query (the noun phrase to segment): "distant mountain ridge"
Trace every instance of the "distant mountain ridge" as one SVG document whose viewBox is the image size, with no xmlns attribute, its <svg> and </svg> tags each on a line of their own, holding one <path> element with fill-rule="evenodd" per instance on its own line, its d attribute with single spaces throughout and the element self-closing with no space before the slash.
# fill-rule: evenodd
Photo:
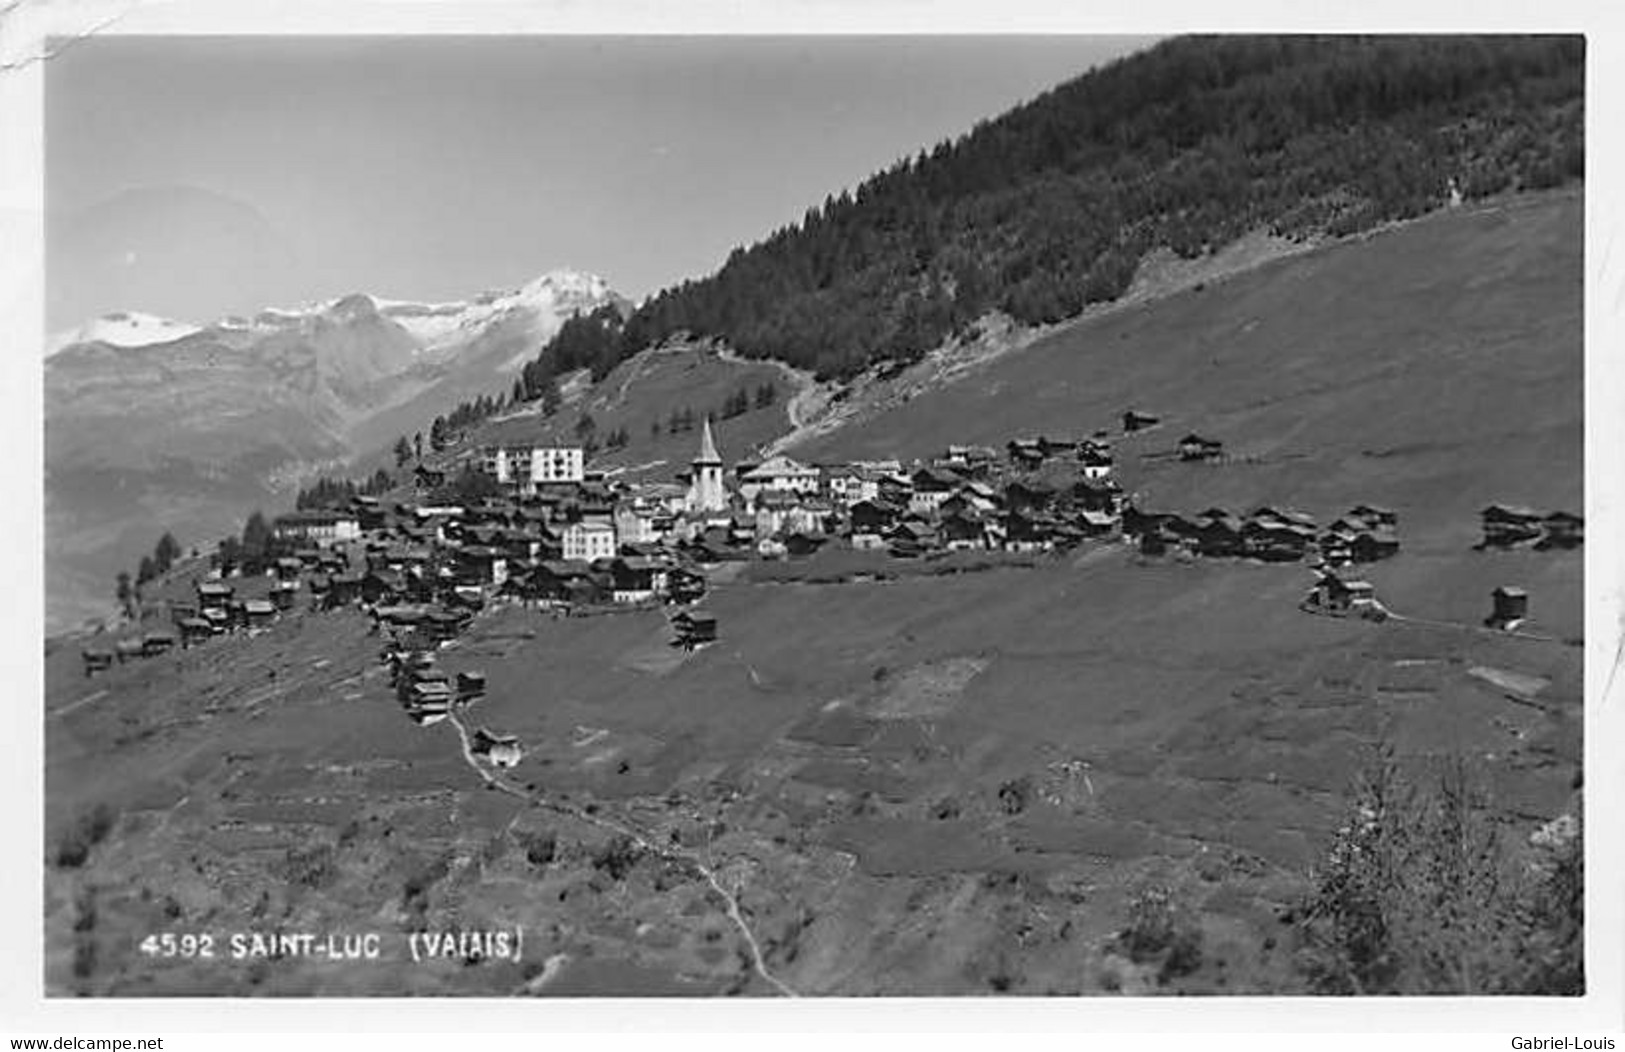
<svg viewBox="0 0 1625 1052">
<path fill-rule="evenodd" d="M 184 543 L 211 543 L 259 504 L 270 510 L 289 501 L 288 485 L 319 470 L 337 470 L 386 446 L 398 435 L 426 431 L 433 415 L 464 398 L 505 393 L 517 364 L 535 354 L 570 315 L 624 302 L 600 276 L 557 269 L 517 288 L 488 292 L 464 301 L 422 304 L 356 293 L 295 308 L 266 308 L 249 317 L 230 316 L 202 326 L 133 312 L 102 316 L 64 335 L 44 364 L 48 552 L 77 583 L 66 591 L 109 594 L 111 575 L 147 549 L 164 529 L 173 529 Z M 48 584 L 48 608 L 68 598 Z"/>
</svg>

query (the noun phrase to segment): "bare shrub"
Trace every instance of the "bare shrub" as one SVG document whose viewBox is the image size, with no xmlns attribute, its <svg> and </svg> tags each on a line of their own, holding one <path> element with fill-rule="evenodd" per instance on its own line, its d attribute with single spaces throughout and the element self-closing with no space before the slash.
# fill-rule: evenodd
<svg viewBox="0 0 1625 1052">
<path fill-rule="evenodd" d="M 1583 991 L 1583 875 L 1578 821 L 1572 818 L 1572 833 L 1534 841 L 1535 859 L 1521 858 L 1501 834 L 1471 766 L 1459 757 L 1436 763 L 1420 775 L 1404 774 L 1386 747 L 1361 775 L 1347 822 L 1338 831 L 1298 921 L 1305 947 L 1299 963 L 1313 990 L 1330 994 L 1575 994 Z"/>
<path fill-rule="evenodd" d="M 555 833 L 551 831 L 534 832 L 522 831 L 515 835 L 528 861 L 532 866 L 543 867 L 554 861 L 557 856 L 557 838 Z"/>
<path fill-rule="evenodd" d="M 631 836 L 617 835 L 592 854 L 591 863 L 594 869 L 605 874 L 613 881 L 621 881 L 637 863 L 643 854 L 643 850 Z"/>
<path fill-rule="evenodd" d="M 116 812 L 105 803 L 98 803 L 87 811 L 80 814 L 58 841 L 54 854 L 55 864 L 60 868 L 78 868 L 86 862 L 92 849 L 106 838 L 117 818 Z"/>
<path fill-rule="evenodd" d="M 335 847 L 327 843 L 319 843 L 304 849 L 290 848 L 285 852 L 283 869 L 287 884 L 318 890 L 330 883 L 338 876 Z"/>
<path fill-rule="evenodd" d="M 1131 902 L 1129 923 L 1117 936 L 1117 945 L 1137 963 L 1159 962 L 1159 981 L 1190 974 L 1200 967 L 1202 960 L 1202 933 L 1200 928 L 1176 902 L 1172 890 L 1163 886 L 1151 886 L 1140 891 Z"/>
</svg>

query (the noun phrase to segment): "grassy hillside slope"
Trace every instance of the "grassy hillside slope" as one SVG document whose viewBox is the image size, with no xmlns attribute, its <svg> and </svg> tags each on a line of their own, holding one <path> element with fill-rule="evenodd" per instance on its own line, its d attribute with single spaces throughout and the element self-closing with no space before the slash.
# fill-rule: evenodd
<svg viewBox="0 0 1625 1052">
<path fill-rule="evenodd" d="M 1196 512 L 1208 506 L 1288 502 L 1323 515 L 1337 515 L 1357 500 L 1389 504 L 1399 512 L 1407 541 L 1452 548 L 1475 540 L 1477 510 L 1494 499 L 1580 511 L 1582 482 L 1583 198 L 1578 192 L 1555 192 L 1437 214 L 1361 240 L 1339 242 L 1176 295 L 1077 323 L 870 422 L 853 425 L 791 451 L 812 460 L 937 453 L 950 442 L 994 443 L 1036 433 L 1080 437 L 1100 427 L 1119 431 L 1121 413 L 1131 406 L 1163 417 L 1161 428 L 1119 440 L 1119 473 L 1145 507 Z M 1159 458 L 1193 429 L 1252 462 L 1195 467 Z"/>
<path fill-rule="evenodd" d="M 779 584 L 723 572 L 705 605 L 719 616 L 721 642 L 684 656 L 657 610 L 565 619 L 511 607 L 484 615 L 441 662 L 488 672 L 490 689 L 469 722 L 520 735 L 527 753 L 510 780 L 533 791 L 532 806 L 489 790 L 463 759 L 454 726 L 413 727 L 389 694 L 362 616 L 344 611 L 285 622 L 258 639 L 227 641 L 83 680 L 71 647 L 47 653 L 47 988 L 58 993 L 768 993 L 718 893 L 669 852 L 703 860 L 734 893 L 774 976 L 803 994 L 1303 992 L 1292 915 L 1348 806 L 1353 779 L 1384 741 L 1408 764 L 1467 756 L 1511 845 L 1572 806 L 1581 746 L 1581 552 L 1474 553 L 1477 508 L 1494 498 L 1578 509 L 1581 498 L 1580 201 L 1571 194 L 1440 216 L 1085 323 L 804 453 L 821 457 L 914 452 L 1038 431 L 1087 433 L 1130 405 L 1165 414 L 1166 425 L 1121 446 L 1122 472 L 1149 508 L 1282 501 L 1331 516 L 1362 500 L 1398 508 L 1402 552 L 1369 570 L 1382 598 L 1401 614 L 1456 624 L 1318 619 L 1295 608 L 1310 575 L 1300 566 L 1142 560 L 1121 546 L 1092 546 L 1027 567 L 859 584 Z M 135 949 L 145 931 L 378 930 L 394 941 L 383 962 L 153 960 Z M 1188 971 L 1133 959 L 1115 939 L 1152 887 L 1167 887 L 1202 948 Z M 413 965 L 402 947 L 409 929 L 523 926 L 525 961 Z M 1534 640 L 1480 631 L 1491 587 L 1514 580 L 1531 588 Z M 1260 460 L 1200 467 L 1149 459 L 1192 428 Z M 59 850 L 100 803 L 112 817 L 81 864 Z M 626 849 L 593 818 L 633 825 L 667 854 Z"/>
<path fill-rule="evenodd" d="M 699 445 L 699 420 L 708 412 L 714 413 L 713 431 L 719 450 L 728 463 L 751 456 L 758 448 L 787 431 L 786 406 L 793 391 L 779 367 L 770 363 L 738 361 L 721 356 L 707 344 L 676 344 L 647 352 L 620 364 L 601 380 L 567 399 L 557 412 L 545 416 L 536 402 L 523 411 L 484 422 L 433 462 L 447 462 L 489 443 L 581 444 L 576 427 L 584 414 L 593 420 L 600 447 L 609 433 L 624 427 L 630 442 L 620 449 L 601 448 L 590 464 L 603 469 L 634 469 L 652 479 L 667 479 L 687 469 Z M 723 420 L 719 412 L 726 399 L 742 388 L 753 396 L 759 385 L 772 383 L 778 390 L 775 402 Z M 686 409 L 694 411 L 694 429 L 674 432 L 669 429 L 671 414 Z M 652 433 L 651 424 L 660 423 L 659 434 Z"/>
</svg>

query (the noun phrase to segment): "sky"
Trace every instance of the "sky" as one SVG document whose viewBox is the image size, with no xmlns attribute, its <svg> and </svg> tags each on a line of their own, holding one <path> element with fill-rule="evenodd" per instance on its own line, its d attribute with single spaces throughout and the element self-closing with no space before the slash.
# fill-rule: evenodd
<svg viewBox="0 0 1625 1052">
<path fill-rule="evenodd" d="M 363 291 L 390 298 L 445 301 L 519 284 L 558 267 L 595 272 L 632 299 L 715 270 L 734 246 L 750 243 L 895 160 L 957 134 L 1089 68 L 1152 43 L 1146 36 L 1050 36 L 908 37 L 104 37 L 85 40 L 52 59 L 45 80 L 47 329 L 56 332 L 112 310 L 140 310 L 194 322 Z"/>
</svg>

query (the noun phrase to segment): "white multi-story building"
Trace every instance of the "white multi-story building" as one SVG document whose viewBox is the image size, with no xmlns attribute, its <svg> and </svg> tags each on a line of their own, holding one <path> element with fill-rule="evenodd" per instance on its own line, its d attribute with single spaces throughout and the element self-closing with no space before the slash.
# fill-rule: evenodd
<svg viewBox="0 0 1625 1052">
<path fill-rule="evenodd" d="M 820 486 L 820 472 L 818 468 L 802 464 L 784 455 L 775 455 L 744 474 L 740 478 L 740 491 L 746 500 L 751 500 L 760 492 L 791 492 L 807 495 L 817 494 Z"/>
<path fill-rule="evenodd" d="M 562 537 L 562 555 L 565 560 L 592 562 L 602 558 L 613 558 L 617 551 L 616 529 L 612 526 L 601 522 L 584 521 L 573 523 L 564 529 Z"/>
<path fill-rule="evenodd" d="M 482 469 L 499 484 L 516 486 L 525 492 L 533 491 L 537 484 L 581 482 L 585 477 L 583 449 L 578 447 L 510 446 L 490 446 L 483 451 Z"/>
<path fill-rule="evenodd" d="M 338 512 L 318 510 L 305 510 L 279 516 L 273 523 L 273 536 L 278 540 L 296 543 L 313 543 L 320 547 L 327 547 L 337 543 L 358 539 L 361 534 L 359 519 L 354 515 Z"/>
</svg>

